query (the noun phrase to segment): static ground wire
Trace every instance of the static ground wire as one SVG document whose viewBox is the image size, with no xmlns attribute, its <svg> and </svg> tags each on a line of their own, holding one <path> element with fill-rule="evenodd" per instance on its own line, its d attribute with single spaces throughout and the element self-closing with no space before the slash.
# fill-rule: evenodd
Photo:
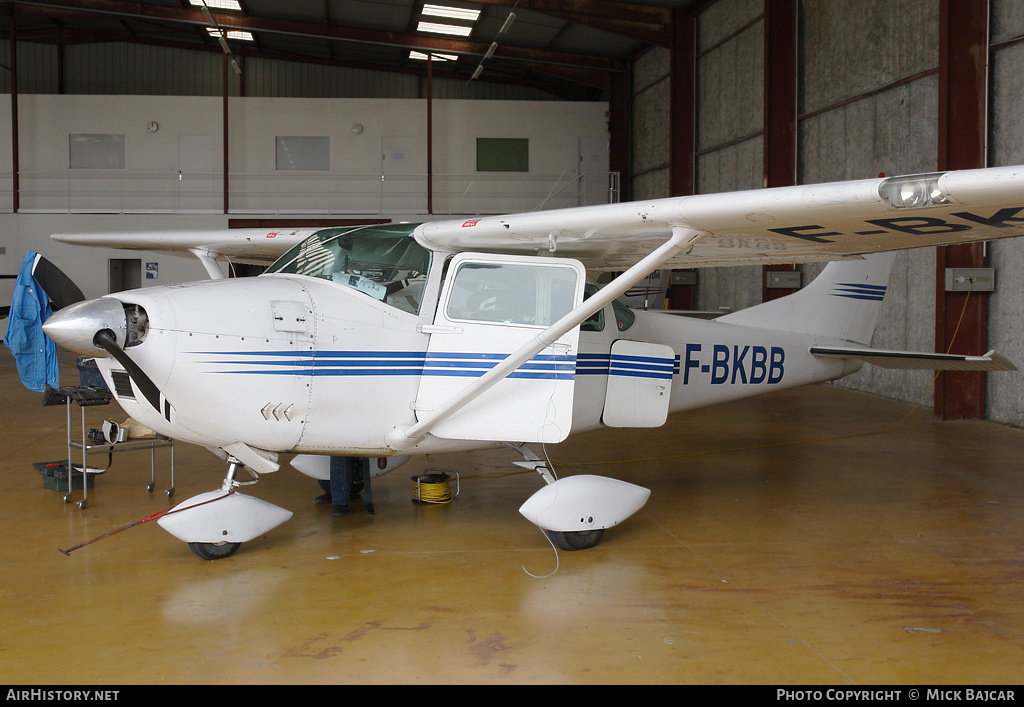
<svg viewBox="0 0 1024 707">
<path fill-rule="evenodd" d="M 136 526 L 150 522 L 175 513 L 208 504 L 220 500 L 233 493 L 233 490 L 229 490 L 223 495 L 206 501 L 182 508 L 180 503 L 157 512 L 143 518 L 139 519 L 67 549 L 58 548 L 58 551 L 67 556 L 76 550 L 112 536 Z"/>
</svg>

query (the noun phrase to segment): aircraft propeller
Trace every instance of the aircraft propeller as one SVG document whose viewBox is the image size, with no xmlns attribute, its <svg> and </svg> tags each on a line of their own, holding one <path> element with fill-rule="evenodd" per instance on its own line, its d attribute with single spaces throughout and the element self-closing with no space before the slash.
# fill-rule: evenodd
<svg viewBox="0 0 1024 707">
<path fill-rule="evenodd" d="M 126 372 L 135 383 L 139 390 L 156 411 L 161 412 L 161 395 L 160 390 L 152 380 L 143 370 L 118 344 L 114 333 L 108 329 L 103 329 L 95 333 L 93 340 L 96 345 L 106 351 L 123 366 Z"/>
<path fill-rule="evenodd" d="M 129 315 L 125 304 L 115 298 L 107 297 L 86 301 L 80 289 L 57 267 L 40 257 L 33 272 L 34 279 L 51 300 L 54 313 L 42 325 L 43 332 L 57 344 L 70 351 L 88 356 L 102 355 L 99 351 L 105 351 L 121 364 L 140 392 L 155 410 L 168 417 L 170 405 L 162 395 L 158 387 L 146 373 L 125 351 L 129 338 Z"/>
<path fill-rule="evenodd" d="M 43 256 L 37 255 L 32 270 L 32 278 L 48 297 L 51 304 L 51 309 L 55 312 L 85 299 L 84 295 L 78 286 L 62 271 Z"/>
</svg>

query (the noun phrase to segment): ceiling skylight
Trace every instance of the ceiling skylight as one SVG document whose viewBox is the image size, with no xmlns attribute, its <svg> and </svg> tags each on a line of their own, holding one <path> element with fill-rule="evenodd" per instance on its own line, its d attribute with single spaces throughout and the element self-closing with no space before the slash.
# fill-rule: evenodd
<svg viewBox="0 0 1024 707">
<path fill-rule="evenodd" d="M 472 31 L 472 27 L 444 24 L 420 21 L 417 27 L 417 31 L 445 34 L 459 36 L 468 36 Z"/>
<path fill-rule="evenodd" d="M 431 55 L 434 61 L 457 61 L 458 57 L 457 55 L 432 53 Z M 411 50 L 409 56 L 410 59 L 427 61 L 428 57 L 427 54 L 419 51 Z"/>
<path fill-rule="evenodd" d="M 479 9 L 471 9 L 428 3 L 422 7 L 422 16 L 417 27 L 417 31 L 431 33 L 465 37 L 472 33 L 473 27 L 481 12 Z"/>
<path fill-rule="evenodd" d="M 241 12 L 242 10 L 240 3 L 236 0 L 189 0 L 191 5 L 200 8 L 206 6 L 212 9 L 225 10 L 229 10 Z"/>
<path fill-rule="evenodd" d="M 454 19 L 465 20 L 470 22 L 474 22 L 479 18 L 480 10 L 459 8 L 453 7 L 430 4 L 424 4 L 422 11 L 424 15 Z"/>
<path fill-rule="evenodd" d="M 211 27 L 206 27 L 207 31 L 210 36 L 217 37 L 226 36 L 227 39 L 231 39 L 247 41 L 254 41 L 253 36 L 250 32 L 239 30 L 229 30 L 225 31 Z"/>
</svg>

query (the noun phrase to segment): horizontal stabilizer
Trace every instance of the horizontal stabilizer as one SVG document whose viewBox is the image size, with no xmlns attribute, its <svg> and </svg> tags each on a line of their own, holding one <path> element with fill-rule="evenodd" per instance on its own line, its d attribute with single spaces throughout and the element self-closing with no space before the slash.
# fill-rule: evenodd
<svg viewBox="0 0 1024 707">
<path fill-rule="evenodd" d="M 955 370 L 1014 371 L 1019 370 L 1012 362 L 997 352 L 991 351 L 982 356 L 972 356 L 952 354 L 891 351 L 876 349 L 820 346 L 810 348 L 810 353 L 815 356 L 834 358 L 852 358 L 861 360 L 882 368 L 914 370 Z"/>
</svg>

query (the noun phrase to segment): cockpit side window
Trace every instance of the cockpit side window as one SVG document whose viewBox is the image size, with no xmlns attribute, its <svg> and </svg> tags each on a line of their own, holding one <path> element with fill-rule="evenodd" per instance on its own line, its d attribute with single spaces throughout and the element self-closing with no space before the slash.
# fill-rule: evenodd
<svg viewBox="0 0 1024 707">
<path fill-rule="evenodd" d="M 604 311 L 604 306 L 581 324 L 581 331 L 588 332 L 600 332 L 604 330 L 605 322 Z M 588 299 L 599 291 L 599 286 L 592 284 L 586 284 L 584 292 L 584 300 Z"/>
<path fill-rule="evenodd" d="M 616 326 L 619 331 L 624 331 L 630 328 L 635 321 L 636 314 L 625 305 L 617 300 L 613 300 L 612 305 L 616 320 Z"/>
<path fill-rule="evenodd" d="M 412 236 L 413 225 L 377 226 L 349 229 L 325 229 L 314 234 L 290 250 L 268 269 L 267 273 L 297 274 L 328 280 L 350 288 L 407 312 L 415 314 L 419 312 L 431 259 L 430 252 L 418 244 Z"/>
</svg>

